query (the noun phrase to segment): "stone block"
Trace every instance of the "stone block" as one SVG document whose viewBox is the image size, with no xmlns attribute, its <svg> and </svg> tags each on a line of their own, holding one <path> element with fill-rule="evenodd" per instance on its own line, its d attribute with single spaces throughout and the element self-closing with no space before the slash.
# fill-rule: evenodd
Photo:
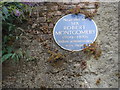
<svg viewBox="0 0 120 90">
<path fill-rule="evenodd" d="M 42 23 L 42 22 L 46 22 L 46 17 L 39 17 L 38 19 L 37 17 L 37 22 Z"/>
</svg>

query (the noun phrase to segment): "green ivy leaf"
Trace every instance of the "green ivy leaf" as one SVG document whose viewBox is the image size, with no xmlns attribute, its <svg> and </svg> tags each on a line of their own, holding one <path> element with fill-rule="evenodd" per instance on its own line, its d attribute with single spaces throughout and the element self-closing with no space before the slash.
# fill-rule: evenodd
<svg viewBox="0 0 120 90">
<path fill-rule="evenodd" d="M 21 50 L 19 50 L 18 56 L 22 58 L 23 58 L 23 54 Z"/>
<path fill-rule="evenodd" d="M 14 53 L 11 58 L 14 59 L 14 58 L 16 54 L 17 53 Z"/>
<path fill-rule="evenodd" d="M 16 60 L 18 61 L 19 60 L 19 56 L 17 54 L 16 56 Z"/>
<path fill-rule="evenodd" d="M 13 48 L 9 46 L 7 48 L 7 52 L 10 53 L 12 52 Z"/>
<path fill-rule="evenodd" d="M 8 15 L 8 10 L 4 5 L 2 9 L 2 10 L 6 17 L 7 19 L 7 17 L 9 14 Z"/>
<path fill-rule="evenodd" d="M 8 59 L 12 56 L 12 53 L 8 54 L 6 54 L 2 56 L 2 62 L 3 62 Z"/>
</svg>

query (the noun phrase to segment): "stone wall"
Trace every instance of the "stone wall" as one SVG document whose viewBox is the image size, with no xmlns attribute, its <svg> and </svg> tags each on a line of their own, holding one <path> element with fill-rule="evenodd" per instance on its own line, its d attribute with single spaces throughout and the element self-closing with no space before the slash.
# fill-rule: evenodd
<svg viewBox="0 0 120 90">
<path fill-rule="evenodd" d="M 110 3 L 100 3 L 100 6 L 97 13 L 93 18 L 93 19 L 97 25 L 99 34 L 98 33 L 97 41 L 101 46 L 102 52 L 102 56 L 97 60 L 84 54 L 82 51 L 78 52 L 72 52 L 61 49 L 58 45 L 54 42 L 52 34 L 53 28 L 56 22 L 63 16 L 67 14 L 71 14 L 70 9 L 75 8 L 77 4 L 78 5 L 82 6 L 82 3 L 74 3 L 76 4 L 68 3 L 39 3 L 39 5 L 36 9 L 32 14 L 28 24 L 25 26 L 20 28 L 24 28 L 25 34 L 24 33 L 21 40 L 21 45 L 23 49 L 23 50 L 28 51 L 31 57 L 28 61 L 30 62 L 23 62 L 20 64 L 15 66 L 16 70 L 18 71 L 14 72 L 8 76 L 3 80 L 3 87 L 13 87 L 19 88 L 23 87 L 38 88 L 42 87 L 43 88 L 97 88 L 114 88 L 118 87 L 118 79 L 119 75 L 118 70 L 118 3 L 114 3 L 108 2 Z M 55 65 L 52 63 L 48 62 L 49 57 L 51 57 L 49 50 L 53 53 L 60 53 L 64 55 L 64 59 L 60 61 L 59 62 L 59 63 Z M 83 70 L 81 66 L 84 64 L 85 61 L 87 65 L 85 69 Z M 93 5 L 89 5 L 89 10 L 93 10 Z"/>
</svg>

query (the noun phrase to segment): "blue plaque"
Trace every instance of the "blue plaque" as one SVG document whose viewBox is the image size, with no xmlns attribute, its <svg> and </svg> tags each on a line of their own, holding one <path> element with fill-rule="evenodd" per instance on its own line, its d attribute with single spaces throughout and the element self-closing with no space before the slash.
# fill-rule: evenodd
<svg viewBox="0 0 120 90">
<path fill-rule="evenodd" d="M 79 51 L 83 49 L 84 48 L 84 44 L 89 45 L 89 44 L 94 42 L 97 36 L 98 32 L 97 27 L 94 21 L 88 18 L 85 18 L 85 15 L 81 14 L 76 15 L 74 14 L 69 14 L 65 16 L 58 20 L 58 21 L 55 25 L 53 32 L 53 36 L 55 40 L 56 43 L 62 48 L 66 50 L 73 51 Z"/>
</svg>

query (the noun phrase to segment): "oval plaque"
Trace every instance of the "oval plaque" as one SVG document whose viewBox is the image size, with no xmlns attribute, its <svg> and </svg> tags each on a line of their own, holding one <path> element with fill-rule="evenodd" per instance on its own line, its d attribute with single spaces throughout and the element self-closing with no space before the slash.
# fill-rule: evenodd
<svg viewBox="0 0 120 90">
<path fill-rule="evenodd" d="M 74 14 L 69 14 L 65 16 L 60 19 L 59 19 L 54 28 L 53 32 L 53 36 L 55 40 L 56 43 L 62 48 L 66 50 L 73 51 L 79 51 L 83 49 L 84 48 L 84 44 L 89 45 L 89 44 L 94 42 L 97 36 L 98 32 L 97 27 L 94 21 L 88 18 L 85 18 L 85 15 L 81 14 L 76 15 Z"/>
</svg>

